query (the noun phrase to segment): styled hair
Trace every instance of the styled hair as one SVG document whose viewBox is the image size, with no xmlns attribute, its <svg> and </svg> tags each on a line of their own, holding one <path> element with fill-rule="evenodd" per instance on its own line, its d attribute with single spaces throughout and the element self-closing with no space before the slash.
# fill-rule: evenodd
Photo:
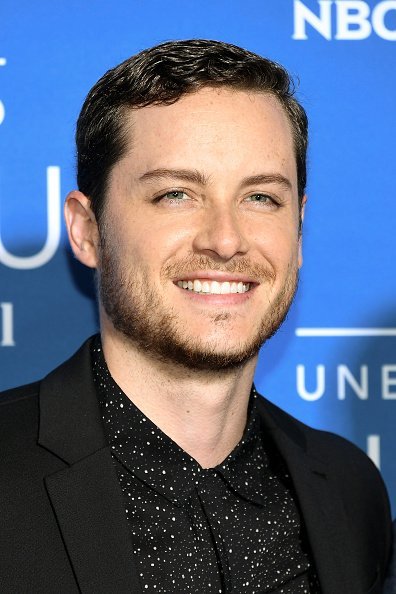
<svg viewBox="0 0 396 594">
<path fill-rule="evenodd" d="M 237 90 L 263 92 L 274 95 L 282 105 L 290 121 L 293 137 L 297 169 L 298 191 L 300 206 L 306 184 L 306 161 L 308 138 L 308 120 L 304 109 L 294 97 L 295 85 L 290 75 L 281 65 L 234 45 L 222 42 L 201 39 L 166 42 L 138 53 L 107 72 L 93 87 L 87 96 L 78 119 L 76 134 L 77 156 L 77 181 L 79 189 L 90 198 L 92 209 L 99 224 L 103 210 L 109 174 L 112 168 L 122 157 L 128 148 L 127 127 L 125 122 L 129 109 L 137 109 L 152 105 L 172 104 L 186 94 L 195 92 L 204 87 L 227 87 Z"/>
</svg>

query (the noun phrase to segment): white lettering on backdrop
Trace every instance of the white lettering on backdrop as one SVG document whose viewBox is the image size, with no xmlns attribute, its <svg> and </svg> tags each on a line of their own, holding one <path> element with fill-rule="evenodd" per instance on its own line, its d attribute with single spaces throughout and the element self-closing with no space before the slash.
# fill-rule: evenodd
<svg viewBox="0 0 396 594">
<path fill-rule="evenodd" d="M 389 41 L 396 41 L 396 26 L 390 27 L 391 18 L 394 22 L 396 15 L 396 0 L 385 0 L 376 4 L 371 8 L 368 2 L 361 0 L 317 0 L 318 12 L 312 10 L 300 0 L 294 0 L 294 30 L 292 38 L 296 40 L 308 40 L 307 25 L 308 25 L 327 40 L 362 40 L 368 38 L 373 32 L 382 39 Z"/>
<path fill-rule="evenodd" d="M 0 263 L 14 269 L 25 270 L 38 268 L 46 264 L 54 255 L 59 246 L 61 234 L 61 201 L 60 178 L 60 168 L 56 166 L 49 166 L 47 169 L 47 236 L 43 248 L 37 253 L 31 256 L 21 257 L 10 253 L 4 246 L 0 236 Z"/>
<path fill-rule="evenodd" d="M 5 116 L 5 108 L 3 103 L 0 99 L 0 124 L 2 124 L 4 120 Z M 5 57 L 0 57 L 0 67 L 3 66 L 5 66 L 7 62 Z"/>
<path fill-rule="evenodd" d="M 13 304 L 8 302 L 0 303 L 0 347 L 6 347 L 15 346 L 14 335 L 14 325 Z"/>
<path fill-rule="evenodd" d="M 360 365 L 358 373 L 354 373 L 349 369 L 347 365 L 341 364 L 337 365 L 335 369 L 327 368 L 322 364 L 317 365 L 307 371 L 307 366 L 303 364 L 299 364 L 296 368 L 296 387 L 297 393 L 304 401 L 313 402 L 319 400 L 326 394 L 326 379 L 331 373 L 336 381 L 336 393 L 335 395 L 338 400 L 347 400 L 347 394 L 353 395 L 362 401 L 368 400 L 370 396 L 369 387 L 369 365 Z M 380 384 L 381 390 L 381 394 L 375 394 L 376 397 L 380 397 L 384 400 L 396 400 L 396 365 L 390 364 L 383 364 L 377 372 L 376 385 Z M 374 368 L 370 367 L 370 375 L 375 374 Z"/>
</svg>

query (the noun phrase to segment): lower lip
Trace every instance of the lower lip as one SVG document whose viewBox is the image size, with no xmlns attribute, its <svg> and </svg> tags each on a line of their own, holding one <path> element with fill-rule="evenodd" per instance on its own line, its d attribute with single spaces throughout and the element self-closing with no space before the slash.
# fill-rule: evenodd
<svg viewBox="0 0 396 594">
<path fill-rule="evenodd" d="M 255 289 L 255 286 L 251 286 L 249 290 L 243 293 L 216 294 L 206 293 L 199 293 L 186 289 L 181 288 L 175 285 L 178 290 L 183 292 L 185 296 L 198 303 L 203 304 L 217 306 L 230 306 L 243 304 L 250 299 Z"/>
</svg>

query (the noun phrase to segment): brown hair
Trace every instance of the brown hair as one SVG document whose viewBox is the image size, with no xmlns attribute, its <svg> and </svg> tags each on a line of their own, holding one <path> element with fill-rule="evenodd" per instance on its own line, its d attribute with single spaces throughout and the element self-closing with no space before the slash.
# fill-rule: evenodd
<svg viewBox="0 0 396 594">
<path fill-rule="evenodd" d="M 308 123 L 305 111 L 294 96 L 295 87 L 292 78 L 284 68 L 276 63 L 237 46 L 223 42 L 199 39 L 181 41 L 170 41 L 140 52 L 109 71 L 93 86 L 85 101 L 78 119 L 76 135 L 77 153 L 77 180 L 79 189 L 90 198 L 92 208 L 99 223 L 102 215 L 108 177 L 111 169 L 127 150 L 125 118 L 126 108 L 141 108 L 149 105 L 174 103 L 182 96 L 205 87 L 225 86 L 240 90 L 247 90 L 271 93 L 278 98 L 289 118 L 292 129 L 295 149 L 300 206 L 306 184 L 306 159 L 308 139 Z"/>
</svg>

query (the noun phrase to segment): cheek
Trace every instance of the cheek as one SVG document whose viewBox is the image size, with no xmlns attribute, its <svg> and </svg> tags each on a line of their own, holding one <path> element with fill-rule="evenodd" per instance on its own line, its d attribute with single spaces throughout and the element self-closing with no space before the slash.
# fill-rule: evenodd
<svg viewBox="0 0 396 594">
<path fill-rule="evenodd" d="M 129 226 L 126 239 L 123 243 L 122 249 L 125 255 L 130 258 L 133 266 L 146 269 L 148 272 L 157 270 L 158 271 L 171 259 L 179 256 L 183 253 L 185 255 L 191 243 L 192 231 L 184 226 L 180 229 L 175 225 L 153 225 L 148 228 L 147 226 Z"/>
<path fill-rule="evenodd" d="M 274 268 L 281 268 L 295 261 L 297 264 L 299 253 L 299 244 L 298 231 L 290 226 L 284 227 L 275 224 L 254 233 L 254 243 L 262 257 L 266 258 Z"/>
<path fill-rule="evenodd" d="M 197 221 L 192 215 L 188 216 L 178 213 L 178 215 L 171 215 L 152 219 L 151 229 L 146 229 L 146 232 L 141 234 L 141 241 L 147 241 L 151 247 L 157 250 L 158 258 L 162 255 L 167 258 L 177 255 L 182 251 L 184 252 L 190 250 L 192 245 L 197 226 Z"/>
</svg>

